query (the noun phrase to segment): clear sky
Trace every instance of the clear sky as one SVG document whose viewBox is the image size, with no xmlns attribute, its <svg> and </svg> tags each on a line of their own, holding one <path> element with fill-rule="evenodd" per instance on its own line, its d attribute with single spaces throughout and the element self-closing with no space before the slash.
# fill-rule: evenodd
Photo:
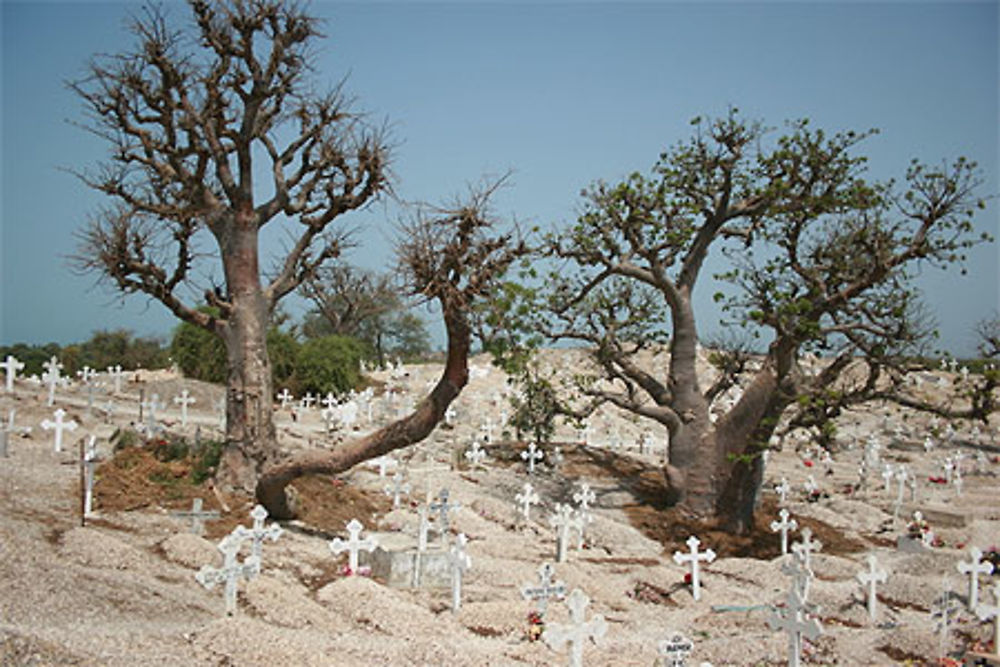
<svg viewBox="0 0 1000 667">
<path fill-rule="evenodd" d="M 982 195 L 998 193 L 998 2 L 985 2 L 575 3 L 312 3 L 311 11 L 327 20 L 316 63 L 321 87 L 349 76 L 348 87 L 374 118 L 390 121 L 397 144 L 394 167 L 397 191 L 405 200 L 446 200 L 483 176 L 514 170 L 513 183 L 497 199 L 498 214 L 543 226 L 573 220 L 581 188 L 599 178 L 610 180 L 650 167 L 662 149 L 687 136 L 693 115 L 722 115 L 730 105 L 773 126 L 802 116 L 829 130 L 880 128 L 882 133 L 865 143 L 873 177 L 901 176 L 911 156 L 937 163 L 963 154 L 981 163 L 986 181 Z M 164 307 L 141 296 L 120 297 L 71 272 L 65 257 L 74 251 L 74 233 L 102 201 L 65 170 L 92 166 L 107 155 L 105 146 L 71 122 L 81 118 L 82 107 L 63 82 L 80 77 L 91 54 L 124 50 L 132 42 L 124 24 L 138 3 L 0 2 L 2 61 L 2 129 L 0 195 L 0 343 L 80 342 L 98 329 L 127 328 L 139 334 L 167 334 L 175 322 Z M 961 354 L 973 351 L 973 323 L 998 310 L 998 245 L 975 249 L 966 278 L 927 270 L 919 280 L 941 325 L 944 345 Z M 374 268 L 391 269 L 392 210 L 377 206 L 353 216 L 347 223 L 364 229 L 354 261 Z M 701 282 L 703 331 L 715 327 L 711 280 Z M 984 231 L 997 232 L 998 206 L 994 200 L 976 222 Z M 171 16 L 187 21 L 187 7 L 168 1 Z"/>
</svg>

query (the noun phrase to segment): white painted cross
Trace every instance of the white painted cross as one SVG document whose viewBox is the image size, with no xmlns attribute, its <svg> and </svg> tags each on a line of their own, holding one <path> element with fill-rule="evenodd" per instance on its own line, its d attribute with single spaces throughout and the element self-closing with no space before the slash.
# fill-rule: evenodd
<svg viewBox="0 0 1000 667">
<path fill-rule="evenodd" d="M 584 539 L 584 532 L 587 525 L 594 520 L 590 512 L 590 506 L 596 499 L 596 494 L 591 489 L 589 483 L 583 482 L 580 487 L 580 490 L 572 496 L 573 501 L 579 504 L 577 509 L 580 519 L 580 528 L 578 536 L 578 549 L 582 548 Z"/>
<path fill-rule="evenodd" d="M 885 463 L 881 475 L 883 479 L 884 483 L 884 491 L 888 493 L 891 489 L 891 482 L 894 475 L 891 464 Z"/>
<path fill-rule="evenodd" d="M 905 491 L 910 474 L 906 466 L 901 464 L 896 471 L 895 475 L 898 482 L 897 495 L 894 505 L 893 521 L 898 520 L 900 509 L 902 505 Z"/>
<path fill-rule="evenodd" d="M 988 621 L 992 616 L 994 623 L 993 636 L 994 656 L 1000 659 L 1000 581 L 993 584 L 992 592 L 994 597 L 994 604 L 991 605 L 981 602 L 976 606 L 975 612 L 979 619 L 983 621 Z"/>
<path fill-rule="evenodd" d="M 544 621 L 549 598 L 563 599 L 566 595 L 566 586 L 561 580 L 553 583 L 554 569 L 551 563 L 545 562 L 538 568 L 539 585 L 535 586 L 527 584 L 521 588 L 522 599 L 536 601 L 539 617 Z"/>
<path fill-rule="evenodd" d="M 668 639 L 659 641 L 658 650 L 659 655 L 663 657 L 663 667 L 685 667 L 686 664 L 685 659 L 693 650 L 693 642 L 678 632 L 674 632 Z"/>
<path fill-rule="evenodd" d="M 97 373 L 95 369 L 90 368 L 89 366 L 85 365 L 81 370 L 77 371 L 76 375 L 78 376 L 83 384 L 86 385 L 90 384 L 91 380 L 93 380 Z"/>
<path fill-rule="evenodd" d="M 308 392 L 300 399 L 300 404 L 302 408 L 307 409 L 311 408 L 311 407 L 315 401 L 315 399 L 311 393 L 312 392 Z"/>
<path fill-rule="evenodd" d="M 602 615 L 594 615 L 588 623 L 586 619 L 586 609 L 591 600 L 578 588 L 570 593 L 566 602 L 570 610 L 570 623 L 566 625 L 551 624 L 545 631 L 542 638 L 551 649 L 560 651 L 564 645 L 569 645 L 570 656 L 569 663 L 570 667 L 583 667 L 583 649 L 588 638 L 596 642 L 605 636 L 607 629 L 607 624 Z"/>
<path fill-rule="evenodd" d="M 332 392 L 328 392 L 325 397 L 320 400 L 320 402 L 325 408 L 330 409 L 336 406 L 337 402 L 336 398 Z"/>
<path fill-rule="evenodd" d="M 803 486 L 808 496 L 813 496 L 819 492 L 819 488 L 817 483 L 813 475 L 808 475 L 807 479 Z"/>
<path fill-rule="evenodd" d="M 473 441 L 471 448 L 464 453 L 464 457 L 469 461 L 473 469 L 483 467 L 485 467 L 483 463 L 486 457 L 486 452 L 481 447 L 479 441 Z"/>
<path fill-rule="evenodd" d="M 180 395 L 173 398 L 173 402 L 181 406 L 181 425 L 186 427 L 188 418 L 188 406 L 195 403 L 196 399 L 190 395 L 188 390 L 184 388 Z"/>
<path fill-rule="evenodd" d="M 192 509 L 187 511 L 175 511 L 170 514 L 173 516 L 179 518 L 191 519 L 191 530 L 192 534 L 201 535 L 204 529 L 204 521 L 207 519 L 213 520 L 218 519 L 220 515 L 218 511 L 203 511 L 203 502 L 202 498 L 194 498 L 192 502 Z"/>
<path fill-rule="evenodd" d="M 116 393 L 121 393 L 122 387 L 123 370 L 120 364 L 113 366 L 107 366 L 106 371 L 113 382 L 113 391 Z"/>
<path fill-rule="evenodd" d="M 54 405 L 55 387 L 60 381 L 60 372 L 64 365 L 58 361 L 57 357 L 52 356 L 50 360 L 42 365 L 46 370 L 43 379 L 49 385 L 47 405 L 50 406 Z"/>
<path fill-rule="evenodd" d="M 224 562 L 222 568 L 217 569 L 205 564 L 195 575 L 196 580 L 206 588 L 210 590 L 218 583 L 225 583 L 225 602 L 227 615 L 234 615 L 236 608 L 236 593 L 238 578 L 249 580 L 258 574 L 260 569 L 260 563 L 253 556 L 249 557 L 241 564 L 237 562 L 237 556 L 240 546 L 240 541 L 229 534 L 219 543 L 218 548 L 224 555 Z"/>
<path fill-rule="evenodd" d="M 429 513 L 429 507 L 426 505 L 421 505 L 418 511 L 420 520 L 418 530 L 418 552 L 424 552 L 427 548 L 427 540 L 430 524 L 428 515 Z M 414 574 L 419 576 L 419 570 Z"/>
<path fill-rule="evenodd" d="M 701 542 L 698 538 L 692 535 L 689 538 L 686 543 L 689 548 L 689 553 L 685 553 L 680 551 L 675 551 L 673 555 L 673 559 L 678 565 L 682 565 L 685 561 L 690 563 L 692 589 L 693 593 L 693 597 L 696 601 L 700 599 L 700 572 L 699 563 L 702 561 L 709 563 L 713 562 L 716 556 L 715 552 L 710 548 L 703 552 L 699 553 L 698 548 Z"/>
<path fill-rule="evenodd" d="M 539 496 L 535 493 L 531 484 L 526 482 L 523 488 L 523 492 L 516 495 L 514 500 L 518 503 L 520 514 L 526 522 L 530 521 L 530 511 L 531 505 L 537 504 L 540 500 Z"/>
<path fill-rule="evenodd" d="M 807 617 L 805 610 L 805 601 L 794 587 L 787 594 L 785 607 L 781 608 L 775 608 L 768 620 L 769 627 L 773 630 L 781 630 L 787 633 L 789 640 L 788 663 L 789 667 L 796 667 L 800 665 L 803 635 L 814 642 L 822 632 L 822 628 L 816 619 Z"/>
<path fill-rule="evenodd" d="M 345 550 L 349 551 L 349 563 L 350 575 L 355 575 L 358 571 L 358 552 L 363 549 L 371 553 L 377 546 L 377 540 L 371 536 L 362 540 L 358 538 L 363 529 L 363 525 L 356 519 L 352 519 L 346 526 L 351 537 L 345 542 L 339 538 L 335 538 L 329 543 L 329 547 L 334 554 L 338 554 Z"/>
<path fill-rule="evenodd" d="M 549 518 L 549 523 L 552 528 L 557 531 L 557 562 L 565 562 L 566 558 L 566 553 L 570 531 L 574 529 L 581 533 L 582 529 L 582 520 L 578 514 L 574 513 L 572 509 L 569 505 L 557 504 L 555 510 L 555 514 Z"/>
<path fill-rule="evenodd" d="M 804 562 L 802 554 L 793 552 L 792 557 L 787 561 L 781 565 L 781 572 L 790 577 L 794 588 L 803 602 L 807 600 L 811 581 L 814 575 L 812 571 Z"/>
<path fill-rule="evenodd" d="M 811 570 L 811 555 L 814 551 L 819 552 L 823 546 L 821 542 L 812 540 L 812 531 L 808 526 L 802 530 L 802 541 L 793 544 L 791 550 L 801 558 L 805 568 Z"/>
<path fill-rule="evenodd" d="M 544 457 L 544 452 L 536 448 L 535 443 L 530 443 L 527 449 L 520 454 L 521 458 L 527 462 L 529 474 L 533 474 L 535 470 L 535 465 L 536 461 L 541 461 Z"/>
<path fill-rule="evenodd" d="M 384 492 L 388 495 L 392 496 L 393 500 L 393 509 L 398 509 L 400 506 L 400 498 L 402 494 L 410 494 L 411 486 L 408 482 L 404 483 L 404 476 L 401 471 L 397 471 L 393 477 L 393 483 L 384 487 Z"/>
<path fill-rule="evenodd" d="M 8 421 L 5 423 L 0 419 L 0 457 L 8 457 L 8 436 L 13 433 L 18 433 L 25 434 L 30 433 L 31 427 L 19 427 L 15 426 L 16 409 L 13 408 L 9 410 Z"/>
<path fill-rule="evenodd" d="M 12 355 L 7 355 L 7 356 L 4 362 L 0 362 L 0 368 L 4 368 L 6 376 L 6 382 L 5 386 L 6 392 L 12 392 L 15 379 L 18 371 L 23 370 L 25 366 L 25 364 Z"/>
<path fill-rule="evenodd" d="M 63 432 L 67 430 L 70 431 L 76 430 L 77 424 L 74 420 L 64 421 L 66 413 L 61 407 L 54 412 L 55 422 L 48 419 L 41 422 L 42 428 L 46 430 L 55 430 L 54 437 L 54 450 L 57 454 L 62 451 L 63 436 Z"/>
<path fill-rule="evenodd" d="M 153 393 L 148 401 L 144 401 L 141 405 L 146 411 L 147 424 L 146 425 L 147 432 L 150 436 L 162 429 L 157 420 L 156 413 L 157 410 L 165 407 L 163 403 L 159 401 L 159 394 Z"/>
<path fill-rule="evenodd" d="M 94 472 L 97 462 L 96 441 L 97 439 L 95 435 L 91 435 L 83 452 L 83 456 L 81 462 L 84 486 L 83 491 L 83 518 L 90 516 L 92 512 L 94 476 Z"/>
<path fill-rule="evenodd" d="M 887 580 L 887 572 L 883 569 L 879 569 L 875 554 L 869 554 L 866 560 L 868 568 L 858 573 L 855 577 L 861 585 L 867 589 L 867 609 L 870 621 L 874 623 L 876 615 L 876 604 L 877 600 L 876 589 L 876 583 L 885 583 Z"/>
<path fill-rule="evenodd" d="M 264 522 L 268 516 L 267 510 L 258 503 L 251 512 L 250 515 L 253 520 L 253 528 L 247 528 L 242 525 L 237 525 L 232 534 L 242 542 L 248 539 L 252 540 L 251 550 L 252 556 L 260 562 L 263 540 L 268 539 L 274 542 L 282 535 L 283 529 L 276 522 L 265 528 Z"/>
<path fill-rule="evenodd" d="M 282 392 L 275 397 L 280 401 L 280 408 L 285 410 L 289 403 L 293 401 L 294 397 L 287 388 L 283 388 Z"/>
<path fill-rule="evenodd" d="M 931 615 L 935 622 L 939 635 L 939 658 L 944 657 L 953 613 L 957 614 L 959 610 L 951 591 L 950 584 L 945 578 L 943 592 L 935 600 L 931 609 Z"/>
<path fill-rule="evenodd" d="M 446 488 L 442 488 L 438 495 L 438 501 L 433 503 L 429 503 L 429 509 L 439 514 L 439 529 L 442 539 L 449 532 L 450 528 L 449 512 L 459 509 L 461 505 L 457 503 L 449 503 L 450 491 Z"/>
<path fill-rule="evenodd" d="M 783 505 L 787 502 L 787 496 L 791 489 L 790 485 L 785 477 L 782 477 L 780 483 L 774 487 L 775 492 L 779 495 L 779 503 Z"/>
<path fill-rule="evenodd" d="M 974 611 L 978 604 L 979 574 L 984 574 L 988 575 L 992 574 L 994 567 L 992 562 L 988 561 L 982 560 L 982 550 L 975 546 L 969 547 L 969 561 L 959 561 L 956 565 L 957 569 L 960 573 L 968 575 L 969 579 L 967 607 L 970 611 Z"/>
<path fill-rule="evenodd" d="M 785 556 L 788 552 L 788 534 L 790 530 L 796 530 L 798 523 L 793 519 L 789 519 L 789 511 L 783 507 L 779 513 L 781 521 L 772 521 L 770 525 L 773 532 L 781 532 L 781 554 Z"/>
<path fill-rule="evenodd" d="M 925 436 L 924 443 L 923 441 L 923 446 L 925 453 L 930 453 L 933 448 L 934 444 L 932 438 L 929 436 Z"/>
<path fill-rule="evenodd" d="M 460 610 L 461 604 L 462 577 L 464 572 L 471 567 L 471 559 L 465 550 L 467 539 L 464 533 L 460 533 L 456 538 L 455 544 L 451 548 L 449 554 L 449 564 L 451 568 L 452 578 L 452 612 L 456 613 Z"/>
</svg>

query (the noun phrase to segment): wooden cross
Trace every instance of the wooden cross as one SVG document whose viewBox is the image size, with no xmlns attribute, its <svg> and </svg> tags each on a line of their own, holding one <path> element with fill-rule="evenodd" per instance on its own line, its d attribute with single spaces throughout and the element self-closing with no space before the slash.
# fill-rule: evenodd
<svg viewBox="0 0 1000 667">
<path fill-rule="evenodd" d="M 333 553 L 338 554 L 346 549 L 349 553 L 349 567 L 351 576 L 358 572 L 358 552 L 363 549 L 371 553 L 377 546 L 377 539 L 369 537 L 362 540 L 358 538 L 364 526 L 356 519 L 352 519 L 346 526 L 351 537 L 345 542 L 338 537 L 334 539 L 328 544 Z"/>
<path fill-rule="evenodd" d="M 400 506 L 400 498 L 402 494 L 409 494 L 412 486 L 408 483 L 404 483 L 404 476 L 402 472 L 397 471 L 393 477 L 393 484 L 385 487 L 384 490 L 387 495 L 391 495 L 393 499 L 393 509 L 398 509 Z"/>
<path fill-rule="evenodd" d="M 281 393 L 275 397 L 280 401 L 281 405 L 280 404 L 281 409 L 285 409 L 290 402 L 294 399 L 294 396 L 289 392 L 287 388 L 284 388 Z"/>
<path fill-rule="evenodd" d="M 781 521 L 772 521 L 770 525 L 772 531 L 781 533 L 781 550 L 783 556 L 788 553 L 788 532 L 796 529 L 798 524 L 794 519 L 789 519 L 790 515 L 788 509 L 782 508 L 779 513 Z"/>
<path fill-rule="evenodd" d="M 805 612 L 805 602 L 793 585 L 786 598 L 786 605 L 782 608 L 774 608 L 772 615 L 768 620 L 768 625 L 773 630 L 782 630 L 788 634 L 789 641 L 788 662 L 789 667 L 796 667 L 800 665 L 803 635 L 814 642 L 823 631 L 817 619 L 808 618 Z"/>
<path fill-rule="evenodd" d="M 811 570 L 811 556 L 812 552 L 821 550 L 823 546 L 821 542 L 812 540 L 812 533 L 811 528 L 807 527 L 802 530 L 802 541 L 792 545 L 791 550 L 801 557 L 805 568 Z"/>
<path fill-rule="evenodd" d="M 536 504 L 540 501 L 539 496 L 535 493 L 531 484 L 526 482 L 523 488 L 523 492 L 516 495 L 515 499 L 519 506 L 520 512 L 525 521 L 530 521 L 530 511 L 531 505 Z"/>
<path fill-rule="evenodd" d="M 74 420 L 64 421 L 66 413 L 61 407 L 54 412 L 55 422 L 47 419 L 41 422 L 42 428 L 46 430 L 55 430 L 54 437 L 54 450 L 57 454 L 62 451 L 63 432 L 67 430 L 71 431 L 76 430 L 77 424 Z"/>
<path fill-rule="evenodd" d="M 876 587 L 876 583 L 883 583 L 887 581 L 887 572 L 883 569 L 879 569 L 877 560 L 874 554 L 868 554 L 866 561 L 868 565 L 868 569 L 858 573 L 856 577 L 860 584 L 867 588 L 867 608 L 870 621 L 874 623 L 876 614 L 876 600 L 877 602 Z"/>
<path fill-rule="evenodd" d="M 658 646 L 659 655 L 664 656 L 663 667 L 685 667 L 685 659 L 693 650 L 693 642 L 681 634 L 675 632 L 667 639 L 660 642 Z"/>
<path fill-rule="evenodd" d="M 537 449 L 535 443 L 530 443 L 527 449 L 520 454 L 521 458 L 527 462 L 529 474 L 534 474 L 535 466 L 536 461 L 541 461 L 544 457 L 544 452 Z"/>
<path fill-rule="evenodd" d="M 547 561 L 538 568 L 539 586 L 526 585 L 521 588 L 522 599 L 536 601 L 537 609 L 540 619 L 544 620 L 549 598 L 563 599 L 566 595 L 566 586 L 561 580 L 553 583 L 554 567 Z"/>
<path fill-rule="evenodd" d="M 5 369 L 6 378 L 6 382 L 5 386 L 6 392 L 12 392 L 15 379 L 18 371 L 23 370 L 26 365 L 11 355 L 8 354 L 4 362 L 0 362 L 0 368 Z"/>
<path fill-rule="evenodd" d="M 260 561 L 263 541 L 269 538 L 273 543 L 284 533 L 280 525 L 273 523 L 265 529 L 264 522 L 268 515 L 267 510 L 258 503 L 251 512 L 250 515 L 253 520 L 253 527 L 248 529 L 242 525 L 238 525 L 231 534 L 241 541 L 248 539 L 252 539 L 251 552 L 253 557 Z"/>
<path fill-rule="evenodd" d="M 208 519 L 218 519 L 220 515 L 218 511 L 203 511 L 203 502 L 202 498 L 194 498 L 192 502 L 192 509 L 188 511 L 175 511 L 170 514 L 176 518 L 191 519 L 191 533 L 198 535 L 202 535 L 204 528 L 204 521 Z"/>
<path fill-rule="evenodd" d="M 464 533 L 460 533 L 456 538 L 456 540 L 449 553 L 449 563 L 451 567 L 452 577 L 452 612 L 457 613 L 461 606 L 461 597 L 462 579 L 463 573 L 471 567 L 471 557 L 464 551 L 467 544 L 467 539 Z"/>
<path fill-rule="evenodd" d="M 689 537 L 686 543 L 689 548 L 689 553 L 685 553 L 678 551 L 674 552 L 673 559 L 678 565 L 688 562 L 690 563 L 693 596 L 696 601 L 700 599 L 700 588 L 699 563 L 702 561 L 709 563 L 713 562 L 716 556 L 715 552 L 710 548 L 703 552 L 699 553 L 698 548 L 700 544 L 700 540 L 693 535 Z"/>
<path fill-rule="evenodd" d="M 956 565 L 958 571 L 969 576 L 968 597 L 967 604 L 969 611 L 974 611 L 978 604 L 978 574 L 985 574 L 987 575 L 992 574 L 994 567 L 992 562 L 982 560 L 982 550 L 975 546 L 971 546 L 969 550 L 970 561 L 959 561 Z"/>
<path fill-rule="evenodd" d="M 993 640 L 994 652 L 992 657 L 995 659 L 1000 659 L 1000 582 L 995 582 L 992 588 L 992 592 L 994 597 L 994 604 L 990 605 L 980 602 L 976 607 L 975 612 L 979 619 L 983 621 L 988 621 L 992 616 L 994 623 Z"/>
<path fill-rule="evenodd" d="M 607 624 L 602 615 L 594 615 L 588 623 L 586 619 L 586 609 L 590 602 L 589 598 L 578 588 L 572 591 L 568 597 L 567 604 L 570 610 L 570 623 L 566 625 L 551 624 L 545 631 L 542 638 L 551 649 L 559 650 L 568 643 L 570 651 L 569 667 L 582 667 L 583 663 L 582 656 L 585 643 L 588 638 L 596 642 L 607 633 Z"/>
<path fill-rule="evenodd" d="M 224 562 L 222 568 L 216 569 L 207 565 L 203 566 L 195 576 L 196 580 L 203 585 L 206 589 L 210 590 L 218 583 L 225 583 L 224 595 L 227 615 L 235 614 L 236 608 L 236 601 L 237 583 L 240 577 L 249 580 L 258 574 L 260 570 L 260 561 L 251 555 L 241 564 L 236 561 L 241 542 L 230 534 L 219 543 L 218 550 L 224 554 Z"/>
</svg>

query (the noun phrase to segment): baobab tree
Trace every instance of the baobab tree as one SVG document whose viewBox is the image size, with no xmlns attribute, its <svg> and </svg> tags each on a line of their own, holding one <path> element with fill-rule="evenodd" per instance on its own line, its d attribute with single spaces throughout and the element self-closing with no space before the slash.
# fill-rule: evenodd
<svg viewBox="0 0 1000 667">
<path fill-rule="evenodd" d="M 228 360 L 226 445 L 220 470 L 223 484 L 252 491 L 259 471 L 275 450 L 270 363 L 264 338 L 278 302 L 342 250 L 345 238 L 338 221 L 347 213 L 367 205 L 388 189 L 389 152 L 384 131 L 366 124 L 339 85 L 317 94 L 309 65 L 309 48 L 320 35 L 317 23 L 294 3 L 269 0 L 211 2 L 190 0 L 193 26 L 173 29 L 157 5 L 148 7 L 131 24 L 136 43 L 130 52 L 93 58 L 86 77 L 70 84 L 86 108 L 85 127 L 108 143 L 108 159 L 95 168 L 78 172 L 85 183 L 111 200 L 81 231 L 76 267 L 95 272 L 125 294 L 142 293 L 162 302 L 176 317 L 212 332 L 224 341 Z M 270 225 L 284 227 L 291 238 L 287 253 L 271 272 L 263 266 L 259 244 L 261 230 Z M 196 284 L 196 268 L 207 253 L 215 257 L 223 277 L 221 285 Z"/>
<path fill-rule="evenodd" d="M 855 149 L 870 133 L 827 134 L 803 121 L 790 123 L 787 133 L 776 138 L 759 123 L 744 121 L 735 110 L 714 121 L 694 120 L 694 136 L 664 152 L 648 177 L 637 172 L 617 184 L 599 182 L 586 190 L 578 221 L 551 234 L 546 253 L 556 268 L 539 287 L 522 286 L 497 306 L 516 329 L 588 348 L 592 371 L 578 375 L 578 389 L 589 402 L 577 409 L 578 416 L 605 402 L 663 425 L 669 433 L 669 459 L 664 471 L 672 496 L 690 514 L 718 521 L 733 532 L 749 531 L 762 471 L 761 454 L 786 411 L 820 400 L 828 406 L 869 395 L 891 395 L 892 370 L 925 340 L 912 276 L 916 267 L 946 267 L 961 260 L 962 251 L 979 240 L 973 226 L 978 178 L 975 165 L 962 159 L 936 169 L 912 162 L 902 185 L 864 180 L 864 159 Z M 727 361 L 715 383 L 700 377 L 696 363 L 699 331 L 693 296 L 712 248 L 722 248 L 729 258 L 731 270 L 715 277 L 732 326 L 746 326 L 766 344 L 762 365 L 715 420 L 709 408 L 745 368 L 738 355 Z M 799 363 L 811 351 L 830 358 L 819 372 L 811 372 Z M 639 357 L 667 345 L 662 367 L 651 367 Z M 845 373 L 863 358 L 864 371 Z M 853 390 L 837 384 L 854 379 Z"/>
</svg>

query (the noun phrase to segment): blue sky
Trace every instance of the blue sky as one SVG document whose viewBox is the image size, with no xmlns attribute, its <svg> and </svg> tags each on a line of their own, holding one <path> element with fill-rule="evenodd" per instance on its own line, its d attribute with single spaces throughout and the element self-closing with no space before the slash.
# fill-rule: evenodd
<svg viewBox="0 0 1000 667">
<path fill-rule="evenodd" d="M 787 119 L 806 117 L 828 130 L 880 128 L 882 133 L 865 143 L 873 177 L 901 176 L 910 157 L 934 162 L 965 155 L 980 162 L 986 181 L 982 195 L 998 193 L 998 2 L 742 3 L 312 3 L 311 11 L 327 20 L 316 63 L 321 88 L 349 75 L 348 88 L 375 119 L 389 121 L 397 144 L 394 167 L 397 191 L 404 199 L 436 202 L 453 196 L 484 175 L 514 170 L 513 182 L 496 200 L 498 214 L 541 226 L 569 222 L 578 209 L 580 189 L 597 179 L 614 180 L 634 170 L 647 170 L 663 149 L 688 135 L 692 116 L 723 114 L 730 105 L 777 128 Z M 0 343 L 86 340 L 94 330 L 124 327 L 141 334 L 167 334 L 176 322 L 159 303 L 94 288 L 94 276 L 74 276 L 65 258 L 74 251 L 73 234 L 102 201 L 65 170 L 92 166 L 105 157 L 105 146 L 70 121 L 81 118 L 82 107 L 63 82 L 81 76 L 92 53 L 124 51 L 132 41 L 124 25 L 139 3 L 20 3 L 0 0 L 2 59 L 2 127 L 0 197 Z M 970 256 L 968 277 L 925 271 L 919 282 L 941 325 L 944 345 L 959 354 L 972 352 L 974 322 L 1000 309 L 998 244 L 977 248 Z M 378 269 L 391 269 L 392 210 L 376 205 L 345 222 L 363 229 L 355 262 Z M 715 286 L 703 280 L 702 331 L 710 331 L 719 317 L 709 298 Z M 984 231 L 997 232 L 998 205 L 994 200 L 976 222 Z M 186 6 L 166 2 L 172 17 L 187 20 Z"/>
</svg>

